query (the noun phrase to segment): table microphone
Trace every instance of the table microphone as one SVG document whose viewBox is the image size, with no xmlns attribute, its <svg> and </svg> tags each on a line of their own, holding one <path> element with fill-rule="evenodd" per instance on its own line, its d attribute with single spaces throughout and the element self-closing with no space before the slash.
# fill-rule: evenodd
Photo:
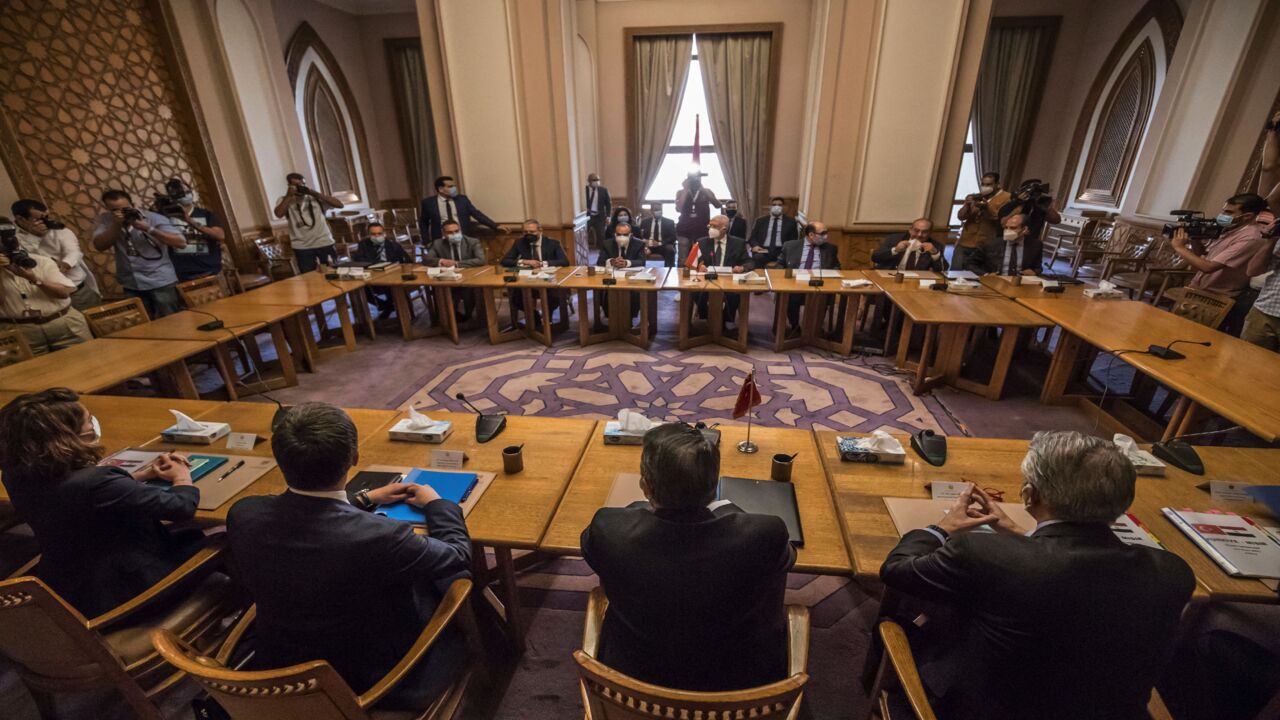
<svg viewBox="0 0 1280 720">
<path fill-rule="evenodd" d="M 1170 349 L 1174 344 L 1185 343 L 1199 345 L 1208 347 L 1212 345 L 1212 342 L 1206 341 L 1201 342 L 1190 340 L 1181 339 L 1172 341 L 1164 347 L 1153 344 L 1148 347 L 1148 354 L 1152 355 L 1159 358 L 1169 360 L 1175 360 L 1184 359 L 1186 355 Z"/>
<path fill-rule="evenodd" d="M 485 443 L 500 434 L 505 427 L 506 419 L 506 414 L 486 414 L 467 400 L 463 393 L 459 392 L 454 396 L 477 414 L 476 427 L 476 437 L 478 443 Z"/>
</svg>

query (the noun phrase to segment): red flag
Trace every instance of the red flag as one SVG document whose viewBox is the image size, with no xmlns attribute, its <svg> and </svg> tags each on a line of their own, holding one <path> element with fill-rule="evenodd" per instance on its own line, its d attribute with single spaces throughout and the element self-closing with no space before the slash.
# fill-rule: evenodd
<svg viewBox="0 0 1280 720">
<path fill-rule="evenodd" d="M 733 411 L 733 418 L 736 419 L 748 414 L 752 408 L 758 405 L 762 402 L 754 377 L 754 369 L 748 375 L 744 381 L 735 403 Z"/>
<path fill-rule="evenodd" d="M 692 158 L 692 163 L 700 170 L 700 115 L 695 113 L 695 132 L 693 141 Z"/>
<path fill-rule="evenodd" d="M 686 266 L 695 271 L 701 262 L 700 255 L 700 244 L 696 241 L 692 243 L 692 247 L 686 259 Z"/>
</svg>

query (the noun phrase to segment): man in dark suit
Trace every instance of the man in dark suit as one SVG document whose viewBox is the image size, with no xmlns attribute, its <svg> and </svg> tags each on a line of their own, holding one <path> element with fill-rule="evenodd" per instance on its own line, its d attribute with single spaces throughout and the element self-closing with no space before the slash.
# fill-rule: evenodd
<svg viewBox="0 0 1280 720">
<path fill-rule="evenodd" d="M 912 223 L 908 232 L 891 234 L 885 237 L 878 249 L 872 253 L 872 260 L 876 268 L 910 271 L 924 271 L 945 272 L 946 265 L 941 246 L 931 240 L 930 233 L 934 227 L 932 221 L 922 217 Z"/>
<path fill-rule="evenodd" d="M 1033 438 L 1022 466 L 1021 500 L 1038 525 L 1033 529 L 1020 528 L 982 491 L 971 484 L 937 525 L 906 533 L 885 560 L 879 575 L 888 588 L 958 611 L 958 628 L 951 643 L 927 640 L 928 623 L 912 638 L 922 675 L 939 717 L 979 717 L 991 719 L 1142 718 L 1152 688 L 1170 657 L 1181 613 L 1195 586 L 1194 574 L 1182 559 L 1166 551 L 1125 544 L 1110 530 L 1110 522 L 1127 510 L 1135 494 L 1135 470 L 1123 453 L 1110 442 L 1076 432 L 1041 432 Z M 969 532 L 985 524 L 996 532 Z"/>
<path fill-rule="evenodd" d="M 469 576 L 471 546 L 461 509 L 426 486 L 396 483 L 349 497 L 344 489 L 348 468 L 358 463 L 358 439 L 355 425 L 342 409 L 320 403 L 305 403 L 292 408 L 272 435 L 272 449 L 289 489 L 281 495 L 248 497 L 236 503 L 228 513 L 227 530 L 238 581 L 247 588 L 257 606 L 255 668 L 276 668 L 313 660 L 326 660 L 358 694 L 366 691 L 402 658 L 430 619 L 450 581 Z M 465 665 L 465 643 L 458 632 L 448 632 L 378 707 L 415 710 L 427 707 Z M 413 525 L 371 513 L 376 504 L 404 501 L 422 509 L 428 534 L 416 534 Z"/>
<path fill-rule="evenodd" d="M 646 243 L 648 251 L 663 255 L 665 267 L 674 267 L 676 263 L 677 245 L 676 225 L 674 221 L 663 216 L 663 208 L 661 203 L 651 203 L 650 208 L 650 215 L 642 220 L 639 226 L 639 235 Z"/>
<path fill-rule="evenodd" d="M 729 199 L 724 201 L 723 208 L 723 214 L 730 219 L 730 224 L 728 230 L 729 236 L 745 239 L 748 237 L 748 230 L 746 218 L 739 214 L 738 204 L 736 200 Z"/>
<path fill-rule="evenodd" d="M 460 194 L 454 179 L 449 176 L 441 176 L 435 180 L 435 196 L 423 199 L 420 209 L 420 232 L 423 243 L 429 243 L 442 237 L 442 221 L 456 220 L 460 223 L 463 234 L 473 236 L 476 224 L 487 226 L 496 233 L 501 227 L 473 205 L 468 196 Z"/>
<path fill-rule="evenodd" d="M 543 235 L 540 222 L 535 219 L 527 219 L 523 225 L 524 234 L 511 247 L 499 262 L 503 267 L 536 270 L 545 267 L 565 267 L 570 264 L 566 254 L 558 240 Z M 561 305 L 561 291 L 551 289 L 548 293 L 548 300 L 551 307 L 546 311 L 551 312 Z M 523 292 L 513 291 L 510 295 L 510 302 L 517 312 L 523 311 Z"/>
<path fill-rule="evenodd" d="M 1003 236 L 976 247 L 969 257 L 965 268 L 979 275 L 991 274 L 1012 275 L 1038 275 L 1042 268 L 1042 245 L 1039 238 L 1030 236 L 1023 214 L 1012 214 L 1002 220 Z"/>
<path fill-rule="evenodd" d="M 617 223 L 613 236 L 602 240 L 598 254 L 596 265 L 602 268 L 614 268 L 618 270 L 637 267 L 644 268 L 647 261 L 647 250 L 644 242 L 633 235 L 632 228 L 628 223 Z M 635 318 L 640 314 L 640 292 L 628 293 L 630 300 L 630 317 Z M 595 292 L 596 302 L 602 304 L 606 312 L 609 312 L 608 304 L 604 302 L 604 292 Z"/>
<path fill-rule="evenodd" d="M 743 239 L 728 236 L 729 217 L 719 214 L 709 221 L 708 236 L 697 241 L 699 248 L 699 257 L 698 272 L 706 272 L 709 267 L 719 267 L 730 268 L 733 273 L 740 273 L 753 269 L 754 263 L 748 251 L 746 243 Z M 740 303 L 739 293 L 724 293 L 724 302 L 723 323 L 727 325 L 734 324 Z M 708 293 L 695 293 L 694 298 L 700 316 L 704 318 L 709 317 L 707 307 Z"/>
<path fill-rule="evenodd" d="M 588 230 L 592 244 L 598 247 L 604 236 L 604 229 L 612 213 L 611 196 L 609 190 L 601 184 L 600 176 L 596 173 L 590 173 L 588 177 L 588 184 L 585 190 L 586 210 L 588 214 Z"/>
<path fill-rule="evenodd" d="M 796 270 L 839 269 L 838 248 L 828 242 L 828 230 L 823 222 L 813 222 L 805 225 L 803 238 L 790 241 L 784 245 L 780 257 L 782 267 Z M 792 293 L 788 299 L 787 312 L 790 337 L 799 334 L 800 312 L 804 302 L 804 296 L 798 293 Z"/>
<path fill-rule="evenodd" d="M 681 422 L 655 428 L 644 435 L 640 468 L 642 489 L 648 501 L 625 508 L 601 508 L 581 536 L 582 555 L 598 576 L 610 603 L 600 636 L 599 659 L 609 667 L 643 681 L 667 687 L 696 691 L 721 691 L 753 687 L 784 679 L 787 673 L 787 629 L 783 597 L 787 573 L 796 560 L 785 525 L 777 516 L 747 514 L 732 504 L 713 503 L 719 478 L 719 451 L 699 431 Z"/>
<path fill-rule="evenodd" d="M 376 263 L 382 262 L 411 264 L 413 260 L 399 243 L 387 234 L 385 227 L 381 223 L 373 222 L 368 225 L 368 237 L 360 241 L 351 255 L 352 260 L 361 262 Z M 368 289 L 373 298 L 379 314 L 379 320 L 394 314 L 394 304 L 391 298 L 391 291 L 385 288 L 370 287 Z"/>
<path fill-rule="evenodd" d="M 783 246 L 788 242 L 797 239 L 797 224 L 794 218 L 783 213 L 785 201 L 782 197 L 776 196 L 770 199 L 769 215 L 756 219 L 751 231 L 748 243 L 756 267 L 764 268 L 766 264 L 777 262 Z"/>
</svg>

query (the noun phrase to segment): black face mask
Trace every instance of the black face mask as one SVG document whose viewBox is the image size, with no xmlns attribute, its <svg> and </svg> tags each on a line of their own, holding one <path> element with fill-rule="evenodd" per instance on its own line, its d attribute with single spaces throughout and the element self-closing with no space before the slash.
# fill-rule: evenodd
<svg viewBox="0 0 1280 720">
<path fill-rule="evenodd" d="M 734 218 L 737 214 L 737 210 L 736 209 L 732 209 L 730 210 L 726 210 L 725 212 L 726 216 L 730 218 Z"/>
<path fill-rule="evenodd" d="M 526 233 L 523 237 L 524 240 L 528 242 L 533 242 L 537 240 L 537 235 L 532 233 Z"/>
</svg>

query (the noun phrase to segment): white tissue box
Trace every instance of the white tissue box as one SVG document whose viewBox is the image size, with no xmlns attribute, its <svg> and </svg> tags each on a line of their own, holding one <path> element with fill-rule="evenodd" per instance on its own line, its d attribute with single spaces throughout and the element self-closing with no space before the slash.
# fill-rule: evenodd
<svg viewBox="0 0 1280 720">
<path fill-rule="evenodd" d="M 1124 293 L 1118 290 L 1106 290 L 1099 288 L 1092 288 L 1083 290 L 1083 294 L 1086 298 L 1097 299 L 1121 299 L 1125 297 Z"/>
<path fill-rule="evenodd" d="M 870 280 L 862 279 L 845 279 L 841 281 L 842 288 L 851 288 L 849 289 L 864 287 L 868 287 L 873 284 Z"/>
<path fill-rule="evenodd" d="M 767 283 L 767 278 L 754 272 L 747 273 L 733 274 L 733 282 L 741 284 L 760 284 L 762 285 Z"/>
<path fill-rule="evenodd" d="M 197 422 L 202 428 L 198 430 L 181 430 L 175 425 L 161 431 L 161 437 L 165 442 L 208 445 L 229 434 L 231 428 L 228 423 L 210 422 Z"/>
<path fill-rule="evenodd" d="M 368 279 L 370 275 L 365 268 L 355 267 L 340 267 L 336 269 L 340 278 L 361 279 Z"/>
<path fill-rule="evenodd" d="M 1135 469 L 1136 473 L 1143 476 L 1157 476 L 1161 477 L 1165 475 L 1166 465 L 1152 454 L 1146 450 L 1136 449 L 1127 455 Z"/>
<path fill-rule="evenodd" d="M 626 279 L 630 282 L 638 282 L 649 283 L 656 282 L 657 278 L 655 274 L 646 271 L 634 273 L 628 273 Z"/>
<path fill-rule="evenodd" d="M 394 440 L 435 444 L 443 443 L 452 432 L 452 421 L 436 421 L 426 428 L 414 428 L 410 426 L 413 421 L 409 418 L 403 418 L 394 425 L 389 431 L 390 439 Z"/>
<path fill-rule="evenodd" d="M 855 437 L 837 436 L 837 446 L 842 461 L 884 464 L 904 464 L 906 455 L 905 448 L 900 445 L 898 451 L 889 451 L 872 449 L 871 445 L 875 438 L 869 437 Z"/>
<path fill-rule="evenodd" d="M 960 278 L 949 281 L 948 286 L 948 291 L 962 291 L 977 290 L 983 288 L 980 283 Z"/>
<path fill-rule="evenodd" d="M 643 441 L 643 437 L 646 431 L 622 431 L 620 422 L 616 421 L 608 421 L 605 426 L 603 436 L 605 444 L 622 445 L 641 445 Z"/>
<path fill-rule="evenodd" d="M 435 267 L 431 267 L 427 269 L 427 274 L 429 278 L 444 280 L 461 280 L 462 276 L 452 267 L 447 268 Z"/>
<path fill-rule="evenodd" d="M 523 280 L 541 281 L 546 282 L 555 280 L 556 276 L 554 271 L 551 272 L 537 271 L 529 269 L 519 270 L 519 275 Z"/>
</svg>

